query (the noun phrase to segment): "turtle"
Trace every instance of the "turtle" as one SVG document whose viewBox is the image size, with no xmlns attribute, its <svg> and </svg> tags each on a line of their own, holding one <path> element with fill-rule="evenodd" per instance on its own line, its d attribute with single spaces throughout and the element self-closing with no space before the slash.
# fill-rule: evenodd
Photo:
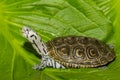
<svg viewBox="0 0 120 80">
<path fill-rule="evenodd" d="M 51 40 L 45 43 L 44 43 L 39 35 L 33 30 L 26 26 L 25 25 L 22 29 L 22 33 L 25 38 L 32 44 L 33 48 L 37 51 L 40 56 L 41 54 L 41 60 L 39 64 L 33 66 L 33 69 L 40 70 L 42 70 L 47 67 L 58 68 L 66 69 L 67 68 L 91 68 L 98 67 L 106 65 L 114 60 L 116 56 L 115 55 L 114 48 L 107 44 L 106 43 L 94 38 L 82 36 L 70 36 L 58 37 Z"/>
</svg>

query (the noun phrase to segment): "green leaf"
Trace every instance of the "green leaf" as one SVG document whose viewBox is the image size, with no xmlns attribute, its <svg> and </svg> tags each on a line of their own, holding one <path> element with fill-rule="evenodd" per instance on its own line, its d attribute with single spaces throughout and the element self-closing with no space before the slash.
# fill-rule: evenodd
<svg viewBox="0 0 120 80">
<path fill-rule="evenodd" d="M 96 80 L 119 80 L 120 64 L 120 49 L 119 51 L 120 43 L 119 36 L 120 32 L 119 15 L 120 15 L 119 6 L 120 1 L 116 0 L 112 1 L 113 0 L 0 0 L 0 80 L 91 80 L 89 79 Z M 44 42 L 60 36 L 75 35 L 93 37 L 103 41 L 110 44 L 113 44 L 115 48 L 116 56 L 117 56 L 114 62 L 113 62 L 109 64 L 107 69 L 90 68 L 70 69 L 58 69 L 46 68 L 45 70 L 41 71 L 36 71 L 32 69 L 32 65 L 39 63 L 40 58 L 36 52 L 22 35 L 21 30 L 24 25 L 28 26 L 36 31 L 42 38 Z"/>
</svg>

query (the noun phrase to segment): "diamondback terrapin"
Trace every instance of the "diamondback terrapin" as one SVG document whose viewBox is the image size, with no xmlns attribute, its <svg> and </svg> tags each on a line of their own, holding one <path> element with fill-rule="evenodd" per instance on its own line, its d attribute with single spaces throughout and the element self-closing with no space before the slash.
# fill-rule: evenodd
<svg viewBox="0 0 120 80">
<path fill-rule="evenodd" d="M 27 27 L 23 27 L 22 32 L 25 37 L 25 38 L 31 42 L 33 46 L 39 54 L 40 56 L 41 54 L 42 59 L 40 64 L 34 66 L 33 68 L 38 70 L 43 69 L 46 67 L 61 68 L 72 68 L 89 67 L 97 67 L 105 65 L 112 61 L 115 57 L 115 54 L 113 48 L 112 48 L 108 45 L 100 41 L 93 38 L 86 37 L 80 36 L 75 36 L 59 37 L 47 42 L 48 43 L 43 43 L 43 42 L 37 33 L 32 30 L 31 29 Z"/>
</svg>

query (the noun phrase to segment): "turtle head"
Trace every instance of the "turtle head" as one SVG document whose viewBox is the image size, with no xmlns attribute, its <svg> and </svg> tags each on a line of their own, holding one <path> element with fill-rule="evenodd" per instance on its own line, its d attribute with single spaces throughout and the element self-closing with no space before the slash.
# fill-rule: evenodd
<svg viewBox="0 0 120 80">
<path fill-rule="evenodd" d="M 25 26 L 22 28 L 22 30 L 23 36 L 29 41 L 32 43 L 35 42 L 33 41 L 37 39 L 40 38 L 36 36 L 38 36 L 34 31 L 29 28 Z"/>
<path fill-rule="evenodd" d="M 34 48 L 41 56 L 46 55 L 47 55 L 47 49 L 45 48 L 47 48 L 45 44 L 43 42 L 39 35 L 34 31 L 28 27 L 24 26 L 22 29 L 22 33 L 25 38 L 30 42 L 32 43 L 32 45 Z"/>
</svg>

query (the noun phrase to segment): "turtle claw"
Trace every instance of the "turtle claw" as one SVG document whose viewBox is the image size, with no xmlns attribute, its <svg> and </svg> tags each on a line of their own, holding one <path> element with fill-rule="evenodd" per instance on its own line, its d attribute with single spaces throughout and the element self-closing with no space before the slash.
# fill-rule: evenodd
<svg viewBox="0 0 120 80">
<path fill-rule="evenodd" d="M 34 65 L 32 68 L 35 70 L 41 70 L 45 68 L 44 66 L 40 65 L 36 64 L 38 65 Z"/>
<path fill-rule="evenodd" d="M 36 70 L 40 69 L 39 68 L 39 65 L 34 65 L 32 68 Z"/>
<path fill-rule="evenodd" d="M 114 49 L 114 45 L 110 44 L 109 43 L 109 47 L 112 49 Z"/>
<path fill-rule="evenodd" d="M 101 66 L 97 68 L 100 69 L 104 69 L 104 70 L 108 68 L 107 66 Z"/>
</svg>

